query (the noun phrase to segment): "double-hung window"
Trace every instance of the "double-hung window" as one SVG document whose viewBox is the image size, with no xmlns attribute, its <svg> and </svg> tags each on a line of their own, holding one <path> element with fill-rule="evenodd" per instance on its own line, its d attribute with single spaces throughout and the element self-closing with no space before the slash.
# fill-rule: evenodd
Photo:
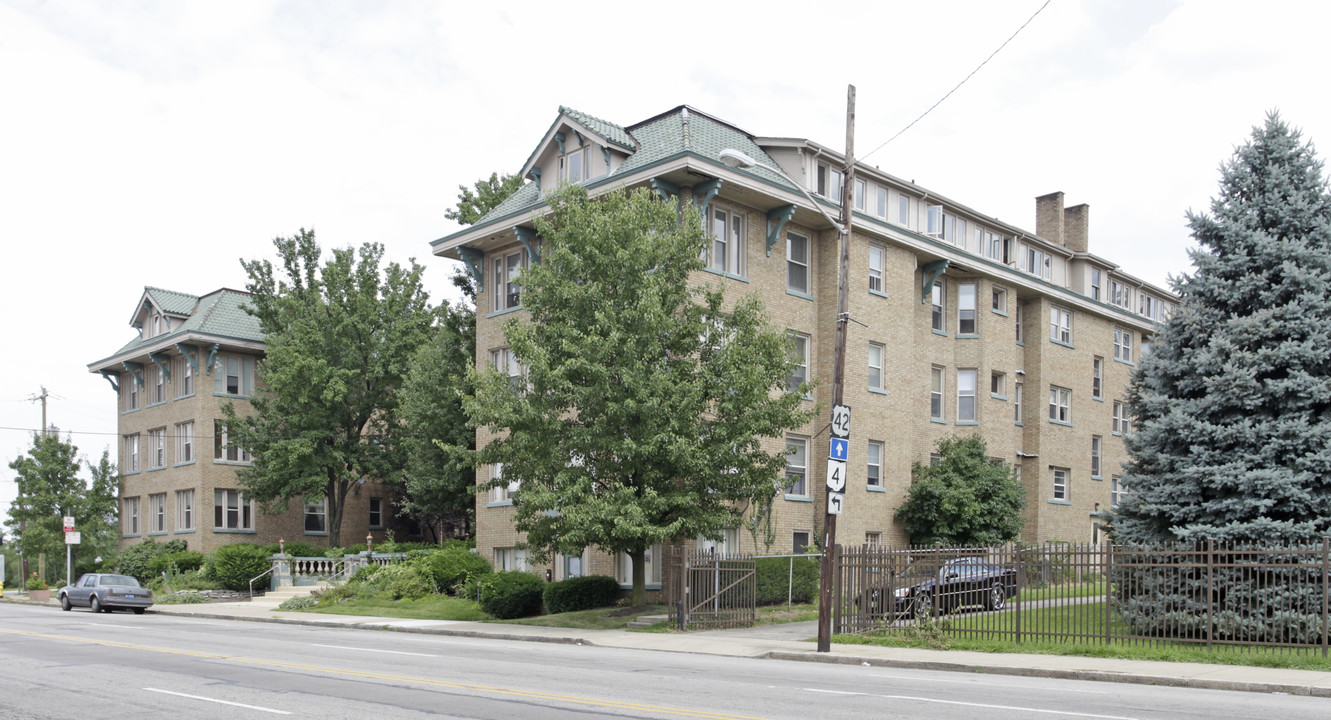
<svg viewBox="0 0 1331 720">
<path fill-rule="evenodd" d="M 1132 331 L 1116 327 L 1114 337 L 1114 355 L 1115 359 L 1128 363 L 1132 362 L 1133 351 L 1132 347 L 1133 343 L 1133 336 Z"/>
<path fill-rule="evenodd" d="M 149 467 L 152 469 L 162 468 L 166 466 L 166 428 L 153 429 L 148 431 L 149 451 Z"/>
<path fill-rule="evenodd" d="M 1101 476 L 1102 468 L 1102 437 L 1098 435 L 1093 435 L 1091 439 L 1091 476 L 1097 478 Z"/>
<path fill-rule="evenodd" d="M 140 497 L 130 497 L 123 500 L 123 530 L 125 535 L 131 535 L 136 536 L 141 534 L 140 519 Z"/>
<path fill-rule="evenodd" d="M 876 210 L 875 214 L 879 217 L 886 219 L 888 212 L 888 192 L 886 188 L 879 186 L 876 193 L 877 197 Z"/>
<path fill-rule="evenodd" d="M 368 510 L 369 514 L 368 520 L 370 528 L 379 528 L 383 526 L 383 498 L 376 497 L 369 498 Z"/>
<path fill-rule="evenodd" d="M 1092 397 L 1098 399 L 1103 399 L 1103 384 L 1104 362 L 1103 358 L 1098 356 L 1093 356 L 1093 363 L 1092 392 Z"/>
<path fill-rule="evenodd" d="M 898 206 L 897 221 L 900 226 L 910 228 L 910 197 L 903 194 L 898 194 Z"/>
<path fill-rule="evenodd" d="M 809 270 L 810 258 L 809 238 L 792 232 L 787 234 L 787 290 L 806 295 L 810 293 L 810 274 Z"/>
<path fill-rule="evenodd" d="M 1050 339 L 1056 342 L 1067 344 L 1071 344 L 1072 340 L 1072 316 L 1070 311 L 1057 306 L 1051 306 L 1050 333 Z"/>
<path fill-rule="evenodd" d="M 1090 273 L 1090 297 L 1094 300 L 1101 300 L 1102 276 L 1102 271 L 1098 268 L 1091 268 Z"/>
<path fill-rule="evenodd" d="M 718 272 L 741 276 L 745 274 L 746 247 L 744 229 L 744 219 L 742 215 L 721 209 L 712 209 L 711 238 L 710 250 L 707 265 L 710 269 Z"/>
<path fill-rule="evenodd" d="M 175 495 L 176 505 L 176 531 L 190 531 L 195 529 L 194 489 L 176 491 Z"/>
<path fill-rule="evenodd" d="M 1023 307 L 1018 303 L 1015 307 L 1015 339 L 1018 344 L 1024 344 L 1024 312 Z"/>
<path fill-rule="evenodd" d="M 944 376 L 944 368 L 932 365 L 930 373 L 930 418 L 934 420 L 944 420 L 944 404 L 943 400 L 945 387 Z"/>
<path fill-rule="evenodd" d="M 1069 477 L 1070 471 L 1066 468 L 1051 468 L 1053 477 L 1052 499 L 1058 501 L 1067 501 L 1069 498 Z"/>
<path fill-rule="evenodd" d="M 884 291 L 885 248 L 877 245 L 870 245 L 869 250 L 868 274 L 869 288 L 870 292 L 883 293 Z"/>
<path fill-rule="evenodd" d="M 176 397 L 184 397 L 194 394 L 194 387 L 193 366 L 188 358 L 184 356 L 179 356 L 174 359 L 173 363 L 176 386 Z"/>
<path fill-rule="evenodd" d="M 148 496 L 148 514 L 147 518 L 148 526 L 148 532 L 153 533 L 165 533 L 167 530 L 165 493 L 153 494 Z"/>
<path fill-rule="evenodd" d="M 527 265 L 527 255 L 525 249 L 498 255 L 493 259 L 492 266 L 493 270 L 492 297 L 492 311 L 498 312 L 520 307 L 521 303 L 521 288 L 519 284 L 520 275 Z"/>
<path fill-rule="evenodd" d="M 816 180 L 817 184 L 816 193 L 839 204 L 842 197 L 842 187 L 843 177 L 841 172 L 825 163 L 818 163 Z"/>
<path fill-rule="evenodd" d="M 977 371 L 973 369 L 962 369 L 957 371 L 957 422 L 970 422 L 976 420 L 976 393 Z"/>
<path fill-rule="evenodd" d="M 786 494 L 796 496 L 804 496 L 808 495 L 807 477 L 808 442 L 807 438 L 789 435 L 786 439 L 787 448 L 786 477 L 787 483 Z"/>
<path fill-rule="evenodd" d="M 1070 423 L 1070 411 L 1071 389 L 1051 385 L 1049 397 L 1049 421 L 1061 423 Z"/>
<path fill-rule="evenodd" d="M 252 461 L 250 453 L 238 445 L 230 436 L 229 428 L 223 420 L 214 420 L 214 459 L 229 462 L 239 462 L 248 463 Z"/>
<path fill-rule="evenodd" d="M 790 358 L 793 364 L 792 373 L 788 379 L 788 392 L 798 392 L 800 388 L 808 379 L 808 362 L 809 336 L 798 333 L 788 333 L 789 349 Z M 807 393 L 804 398 L 809 399 Z"/>
<path fill-rule="evenodd" d="M 253 503 L 243 496 L 239 490 L 217 488 L 215 492 L 214 503 L 214 528 L 224 530 L 254 530 L 254 520 Z"/>
<path fill-rule="evenodd" d="M 1114 401 L 1113 406 L 1113 413 L 1112 430 L 1115 435 L 1123 435 L 1130 432 L 1130 421 L 1127 404 L 1121 401 Z"/>
<path fill-rule="evenodd" d="M 317 500 L 307 500 L 304 504 L 304 528 L 305 534 L 322 534 L 327 533 L 327 498 L 321 498 Z"/>
<path fill-rule="evenodd" d="M 868 386 L 871 391 L 884 391 L 884 376 L 883 369 L 885 353 L 885 345 L 870 342 L 869 346 L 868 361 Z"/>
<path fill-rule="evenodd" d="M 1110 294 L 1109 299 L 1112 304 L 1125 308 L 1128 308 L 1130 304 L 1130 288 L 1124 284 L 1116 280 L 1110 280 Z"/>
<path fill-rule="evenodd" d="M 931 326 L 934 331 L 941 332 L 945 332 L 945 289 L 941 282 L 936 281 L 932 287 L 931 292 Z"/>
<path fill-rule="evenodd" d="M 122 385 L 125 389 L 125 410 L 130 411 L 139 409 L 139 384 L 138 380 L 133 372 L 129 372 L 121 375 L 121 381 Z"/>
<path fill-rule="evenodd" d="M 513 387 L 520 392 L 525 386 L 525 380 L 524 371 L 520 363 L 509 348 L 501 348 L 490 351 L 490 360 L 491 366 L 500 372 L 508 376 Z"/>
<path fill-rule="evenodd" d="M 884 444 L 879 441 L 874 441 L 870 440 L 867 446 L 867 469 L 866 473 L 867 483 L 868 487 L 882 487 L 882 465 Z"/>
<path fill-rule="evenodd" d="M 865 181 L 857 178 L 854 182 L 853 189 L 854 196 L 853 201 L 854 208 L 861 211 L 865 211 L 867 200 L 867 185 Z"/>
<path fill-rule="evenodd" d="M 504 467 L 503 462 L 490 465 L 491 482 L 498 484 L 491 488 L 490 499 L 491 503 L 511 503 L 516 495 L 520 487 L 520 479 L 510 479 L 505 484 Z"/>
<path fill-rule="evenodd" d="M 252 394 L 253 388 L 254 358 L 234 355 L 217 355 L 214 364 L 214 395 L 247 396 Z"/>
<path fill-rule="evenodd" d="M 140 435 L 136 433 L 124 437 L 124 450 L 121 465 L 122 472 L 129 473 L 134 473 L 140 470 L 139 462 L 140 444 Z"/>
<path fill-rule="evenodd" d="M 1111 508 L 1118 509 L 1128 493 L 1128 489 L 1124 483 L 1121 477 L 1116 475 L 1111 477 Z"/>
<path fill-rule="evenodd" d="M 960 283 L 958 287 L 958 334 L 965 335 L 974 335 L 977 330 L 976 318 L 977 302 L 977 285 L 973 283 Z"/>
<path fill-rule="evenodd" d="M 166 402 L 165 375 L 160 367 L 154 363 L 147 367 L 148 378 L 151 395 L 149 404 L 156 404 Z"/>
<path fill-rule="evenodd" d="M 195 462 L 194 449 L 194 421 L 189 421 L 175 424 L 175 464 Z"/>
<path fill-rule="evenodd" d="M 1014 411 L 1014 422 L 1018 424 L 1023 424 L 1022 415 L 1023 398 L 1024 388 L 1024 384 L 1017 381 L 1014 385 L 1013 395 Z"/>
</svg>

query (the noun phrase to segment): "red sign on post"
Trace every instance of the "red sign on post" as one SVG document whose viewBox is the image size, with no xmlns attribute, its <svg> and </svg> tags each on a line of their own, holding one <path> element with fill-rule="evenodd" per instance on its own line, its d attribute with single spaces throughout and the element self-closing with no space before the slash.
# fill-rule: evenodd
<svg viewBox="0 0 1331 720">
<path fill-rule="evenodd" d="M 71 532 L 75 530 L 75 521 L 74 517 L 70 516 L 63 516 L 63 528 L 64 532 Z"/>
</svg>

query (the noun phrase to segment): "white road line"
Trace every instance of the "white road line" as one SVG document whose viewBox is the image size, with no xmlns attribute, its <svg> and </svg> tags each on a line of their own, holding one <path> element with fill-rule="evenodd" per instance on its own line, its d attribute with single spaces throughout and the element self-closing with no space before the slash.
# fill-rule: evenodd
<svg viewBox="0 0 1331 720">
<path fill-rule="evenodd" d="M 143 626 L 131 626 L 107 623 L 79 622 L 71 624 L 103 628 L 118 629 L 140 630 L 145 629 Z"/>
<path fill-rule="evenodd" d="M 144 690 L 154 692 L 192 699 L 210 702 L 243 708 L 278 714 L 288 715 L 292 714 L 291 712 L 258 706 L 233 702 L 200 696 L 153 688 L 143 688 Z"/>
<path fill-rule="evenodd" d="M 895 679 L 912 681 L 913 682 L 920 681 L 940 683 L 952 683 L 979 686 L 993 686 L 1011 688 L 1017 687 L 1010 683 L 993 683 L 979 682 L 968 680 L 956 680 L 933 678 L 875 674 L 871 677 L 886 679 Z M 1102 691 L 1060 688 L 1058 692 L 1074 692 L 1090 694 L 1111 694 L 1107 691 Z"/>
<path fill-rule="evenodd" d="M 887 699 L 892 699 L 993 709 L 1013 710 L 1022 712 L 1060 715 L 1108 720 L 1139 720 L 1131 717 L 1088 713 L 1069 711 L 1063 711 L 1026 707 L 956 701 L 914 696 L 896 695 L 888 695 L 848 691 L 839 691 L 811 688 L 803 688 L 807 691 L 820 693 L 846 695 L 855 695 Z"/>
<path fill-rule="evenodd" d="M 350 650 L 360 652 L 372 652 L 423 657 L 439 657 L 438 655 L 398 651 L 362 648 L 342 646 L 330 645 L 312 644 L 313 647 Z"/>
</svg>

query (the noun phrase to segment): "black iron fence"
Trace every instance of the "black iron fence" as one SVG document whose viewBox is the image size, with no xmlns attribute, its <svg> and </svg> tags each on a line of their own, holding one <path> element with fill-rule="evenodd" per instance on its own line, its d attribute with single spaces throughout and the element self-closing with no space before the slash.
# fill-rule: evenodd
<svg viewBox="0 0 1331 720">
<path fill-rule="evenodd" d="M 857 633 L 929 623 L 931 629 L 951 636 L 1024 642 L 1167 644 L 1236 649 L 1271 648 L 1328 653 L 1331 642 L 1331 538 L 1309 543 L 1267 544 L 1174 544 L 1127 546 L 1057 544 L 971 548 L 863 546 L 837 549 L 834 626 L 837 633 Z"/>
<path fill-rule="evenodd" d="M 675 546 L 664 548 L 663 587 L 668 605 L 671 625 L 681 630 L 734 628 L 752 626 L 756 617 L 755 591 L 756 587 L 755 559 L 751 556 L 733 556 Z"/>
</svg>

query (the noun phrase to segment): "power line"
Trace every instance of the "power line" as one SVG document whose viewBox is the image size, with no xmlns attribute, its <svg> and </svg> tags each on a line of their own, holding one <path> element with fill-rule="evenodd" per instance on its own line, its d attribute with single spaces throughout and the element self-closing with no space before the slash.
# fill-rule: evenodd
<svg viewBox="0 0 1331 720">
<path fill-rule="evenodd" d="M 859 159 L 862 162 L 904 133 L 912 127 L 931 112 L 963 85 L 1001 51 L 1028 25 L 1043 11 L 1052 0 L 1047 1 L 1038 9 L 1006 40 L 960 82 L 918 117 L 894 135 Z"/>
</svg>

